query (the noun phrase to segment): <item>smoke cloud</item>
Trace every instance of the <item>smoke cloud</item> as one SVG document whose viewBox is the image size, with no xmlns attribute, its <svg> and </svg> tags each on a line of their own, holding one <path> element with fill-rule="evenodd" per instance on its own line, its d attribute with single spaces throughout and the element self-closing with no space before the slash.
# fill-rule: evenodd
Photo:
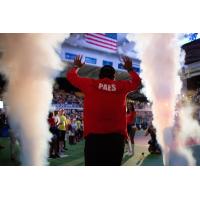
<svg viewBox="0 0 200 200">
<path fill-rule="evenodd" d="M 21 157 L 23 165 L 47 165 L 48 147 L 48 142 L 51 136 L 49 132 L 49 127 L 47 122 L 47 118 L 52 98 L 52 88 L 54 81 L 53 81 L 58 72 L 64 69 L 58 54 L 55 51 L 58 46 L 64 39 L 67 36 L 63 34 L 0 34 L 0 48 L 3 52 L 3 55 L 0 61 L 0 70 L 6 77 L 8 81 L 7 90 L 5 96 L 5 100 L 8 107 L 8 113 L 10 124 L 15 134 L 19 137 L 21 146 Z"/>
<path fill-rule="evenodd" d="M 181 125 L 180 130 L 181 134 L 180 136 L 182 141 L 184 141 L 184 143 L 187 143 L 187 140 L 191 138 L 195 139 L 197 143 L 199 143 L 200 137 L 200 127 L 197 120 L 195 120 L 193 116 L 195 111 L 195 106 L 187 102 L 185 105 L 184 104 L 180 110 L 180 123 Z"/>
<path fill-rule="evenodd" d="M 183 60 L 183 56 L 181 56 L 181 49 L 179 45 L 178 38 L 177 34 L 129 34 L 128 39 L 136 42 L 136 50 L 138 51 L 141 61 L 141 67 L 142 71 L 141 75 L 146 89 L 146 94 L 149 100 L 153 102 L 152 109 L 153 114 L 154 118 L 153 123 L 157 130 L 158 140 L 162 147 L 163 153 L 164 164 L 169 165 L 194 165 L 195 163 L 194 159 L 190 150 L 186 148 L 183 139 L 183 134 L 190 134 L 186 129 L 185 132 L 180 132 L 184 129 L 177 129 L 175 122 L 175 109 L 177 101 L 177 97 L 181 91 L 182 84 L 178 73 L 181 68 L 181 64 Z M 180 127 L 184 123 L 182 117 L 179 125 Z M 186 117 L 186 113 L 179 114 L 183 117 Z"/>
</svg>

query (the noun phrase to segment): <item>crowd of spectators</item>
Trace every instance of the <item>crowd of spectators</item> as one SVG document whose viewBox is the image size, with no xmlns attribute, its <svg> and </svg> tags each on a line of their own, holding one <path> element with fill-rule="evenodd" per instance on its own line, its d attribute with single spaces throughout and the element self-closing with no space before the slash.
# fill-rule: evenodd
<svg viewBox="0 0 200 200">
<path fill-rule="evenodd" d="M 68 93 L 64 90 L 60 89 L 54 89 L 53 93 L 53 97 L 52 104 L 66 104 L 66 102 L 69 106 L 70 105 L 74 107 L 83 107 L 83 98 L 77 96 L 72 93 Z"/>
<path fill-rule="evenodd" d="M 53 93 L 53 97 L 52 104 L 60 104 L 65 105 L 67 104 L 70 108 L 70 106 L 76 108 L 83 108 L 83 104 L 84 98 L 83 96 L 78 96 L 74 93 L 73 92 L 69 93 L 64 90 L 60 89 L 54 89 Z M 134 108 L 137 110 L 150 110 L 151 108 L 151 104 L 149 103 L 137 101 L 132 101 L 133 105 L 134 103 Z"/>
<path fill-rule="evenodd" d="M 151 104 L 149 103 L 144 102 L 134 101 L 134 105 L 135 109 L 140 110 L 150 110 L 151 108 Z"/>
</svg>

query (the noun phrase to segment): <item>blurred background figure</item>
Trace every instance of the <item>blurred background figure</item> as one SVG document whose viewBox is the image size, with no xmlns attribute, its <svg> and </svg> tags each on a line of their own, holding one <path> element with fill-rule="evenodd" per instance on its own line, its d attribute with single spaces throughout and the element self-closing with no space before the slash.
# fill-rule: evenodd
<svg viewBox="0 0 200 200">
<path fill-rule="evenodd" d="M 136 129 L 135 130 L 134 126 L 136 115 L 136 111 L 135 113 L 134 105 L 130 103 L 127 103 L 127 116 L 126 114 L 127 122 L 127 127 L 128 137 L 127 141 L 128 149 L 128 155 L 130 155 L 130 156 L 134 155 L 134 140 Z"/>
<path fill-rule="evenodd" d="M 158 143 L 156 136 L 156 130 L 152 124 L 153 123 L 151 123 L 146 131 L 145 137 L 146 136 L 150 135 L 151 137 L 152 138 L 148 141 L 149 147 L 148 149 L 151 154 L 161 154 L 161 149 L 159 144 Z"/>
<path fill-rule="evenodd" d="M 56 119 L 53 112 L 51 112 L 49 113 L 48 122 L 50 127 L 49 129 L 52 134 L 52 136 L 50 144 L 49 155 L 50 158 L 55 158 L 60 157 L 59 154 L 59 149 L 58 142 L 59 138 L 58 137 L 58 133 L 57 133 L 58 131 L 56 125 Z"/>
</svg>

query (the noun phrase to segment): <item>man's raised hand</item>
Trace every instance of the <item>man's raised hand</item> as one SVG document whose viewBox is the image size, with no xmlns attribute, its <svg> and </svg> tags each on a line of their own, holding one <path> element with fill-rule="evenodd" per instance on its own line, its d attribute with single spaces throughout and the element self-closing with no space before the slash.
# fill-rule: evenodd
<svg viewBox="0 0 200 200">
<path fill-rule="evenodd" d="M 122 59 L 124 63 L 123 64 L 124 68 L 129 72 L 129 71 L 133 70 L 132 63 L 132 59 L 126 56 L 123 56 Z"/>
<path fill-rule="evenodd" d="M 77 55 L 74 60 L 74 66 L 75 66 L 79 68 L 83 67 L 85 64 L 85 62 L 82 62 L 82 57 L 84 56 L 80 55 Z"/>
</svg>

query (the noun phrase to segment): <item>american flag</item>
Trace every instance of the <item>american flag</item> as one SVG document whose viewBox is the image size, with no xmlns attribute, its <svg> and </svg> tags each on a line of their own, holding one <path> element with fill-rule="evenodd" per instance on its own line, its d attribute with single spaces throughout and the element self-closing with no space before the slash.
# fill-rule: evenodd
<svg viewBox="0 0 200 200">
<path fill-rule="evenodd" d="M 117 33 L 85 33 L 85 40 L 91 47 L 105 51 L 114 52 L 118 51 L 117 50 Z"/>
</svg>

